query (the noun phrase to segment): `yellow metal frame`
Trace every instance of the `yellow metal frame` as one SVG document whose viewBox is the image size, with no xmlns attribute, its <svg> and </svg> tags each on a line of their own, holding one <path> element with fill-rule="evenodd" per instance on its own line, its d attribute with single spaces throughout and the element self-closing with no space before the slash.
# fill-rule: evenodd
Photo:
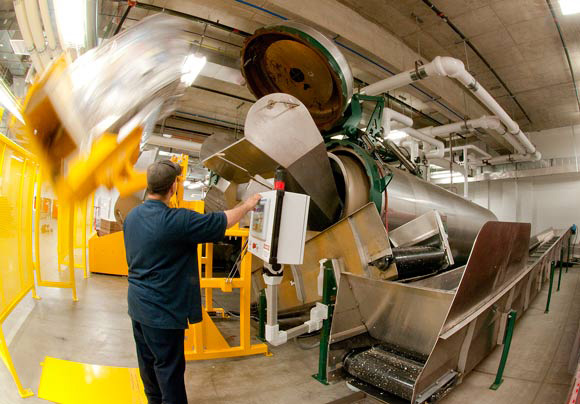
<svg viewBox="0 0 580 404">
<path fill-rule="evenodd" d="M 206 256 L 202 255 L 203 245 L 198 245 L 198 259 L 200 278 L 200 287 L 205 291 L 205 302 L 202 312 L 203 318 L 202 322 L 192 325 L 186 330 L 184 346 L 186 360 L 203 360 L 263 354 L 270 356 L 267 345 L 263 343 L 251 344 L 251 333 L 250 316 L 251 296 L 252 256 L 245 248 L 242 252 L 242 259 L 240 263 L 240 273 L 239 278 L 213 278 L 213 244 L 207 243 L 205 247 Z M 230 346 L 213 321 L 208 313 L 218 313 L 223 317 L 227 316 L 224 309 L 213 307 L 213 289 L 219 289 L 223 292 L 231 292 L 235 289 L 240 289 L 240 304 L 239 326 L 240 346 Z M 248 229 L 242 229 L 235 227 L 226 231 L 226 236 L 240 238 L 242 247 L 246 244 L 249 233 Z M 198 211 L 203 211 L 203 202 L 198 202 L 191 207 Z"/>
<path fill-rule="evenodd" d="M 36 282 L 38 286 L 60 288 L 71 288 L 73 301 L 78 301 L 75 276 L 75 263 L 74 254 L 75 228 L 74 217 L 75 209 L 71 209 L 72 201 L 67 201 L 59 204 L 58 235 L 57 247 L 58 261 L 58 271 L 61 271 L 61 265 L 69 265 L 68 257 L 72 257 L 71 266 L 69 269 L 69 280 L 64 282 L 54 281 L 46 281 L 42 279 L 40 259 L 40 207 L 39 203 L 42 195 L 42 176 L 40 171 L 37 171 L 36 191 L 37 203 L 37 207 L 35 213 L 35 262 Z M 32 296 L 36 299 L 41 299 L 36 293 Z M 86 233 L 83 240 L 86 246 Z M 83 248 L 83 253 L 86 258 L 86 250 Z"/>
<path fill-rule="evenodd" d="M 33 168 L 38 166 L 38 162 L 34 155 L 0 133 L 0 176 L 3 170 L 6 152 L 10 151 L 22 158 L 22 165 L 19 182 L 17 201 L 17 224 L 16 235 L 18 243 L 18 275 L 23 288 L 13 299 L 0 314 L 0 357 L 6 366 L 14 381 L 21 397 L 25 398 L 34 395 L 32 391 L 23 387 L 15 368 L 1 326 L 4 321 L 22 299 L 32 290 L 32 295 L 36 296 L 36 287 L 34 282 L 33 265 L 26 269 L 24 252 L 20 250 L 24 239 L 27 248 L 32 254 L 32 226 L 28 229 L 23 231 L 23 212 L 32 212 L 34 180 L 32 181 L 27 193 L 28 197 L 25 201 L 23 197 L 25 181 L 27 168 Z M 25 285 L 24 278 L 26 272 L 29 272 L 30 284 Z M 3 293 L 3 286 L 0 282 L 0 293 Z M 29 256 L 30 262 L 34 263 L 32 257 Z"/>
</svg>

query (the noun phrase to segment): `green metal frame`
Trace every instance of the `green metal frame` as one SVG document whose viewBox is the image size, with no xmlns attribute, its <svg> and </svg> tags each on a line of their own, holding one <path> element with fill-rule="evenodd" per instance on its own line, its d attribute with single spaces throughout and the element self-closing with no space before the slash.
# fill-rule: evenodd
<svg viewBox="0 0 580 404">
<path fill-rule="evenodd" d="M 259 326 L 258 333 L 258 339 L 265 342 L 265 329 L 266 319 L 267 301 L 266 294 L 264 288 L 260 292 L 258 303 Z"/>
<path fill-rule="evenodd" d="M 560 291 L 561 281 L 562 277 L 563 263 L 563 253 L 564 251 L 562 245 L 561 247 L 559 263 L 559 275 L 558 282 L 557 291 Z"/>
<path fill-rule="evenodd" d="M 545 313 L 549 313 L 549 309 L 551 298 L 553 283 L 555 267 L 555 262 L 551 260 L 550 276 L 549 283 L 549 287 L 547 301 L 546 306 Z"/>
<path fill-rule="evenodd" d="M 378 168 L 377 163 L 368 152 L 358 145 L 349 140 L 334 140 L 327 143 L 326 144 L 327 149 L 331 150 L 332 148 L 341 147 L 352 149 L 357 156 L 362 160 L 367 175 L 370 181 L 370 201 L 375 204 L 379 212 L 381 213 L 383 193 L 392 179 L 392 173 L 388 172 L 385 176 L 382 176 Z"/>
<path fill-rule="evenodd" d="M 329 343 L 330 333 L 335 300 L 337 291 L 337 286 L 332 261 L 328 260 L 322 265 L 324 266 L 323 281 L 323 290 L 322 303 L 328 307 L 328 316 L 323 322 L 319 350 L 319 356 L 318 373 L 311 376 L 322 384 L 328 385 L 327 372 L 327 367 Z"/>
<path fill-rule="evenodd" d="M 490 387 L 491 390 L 497 390 L 503 382 L 503 375 L 508 357 L 516 321 L 517 313 L 515 310 L 511 310 L 509 313 L 507 318 L 506 331 L 504 339 L 504 345 L 502 355 L 496 376 L 494 383 Z"/>
<path fill-rule="evenodd" d="M 353 140 L 356 140 L 358 133 L 358 126 L 362 119 L 362 108 L 361 101 L 375 102 L 375 107 L 367 124 L 366 134 L 373 137 L 382 137 L 382 116 L 384 108 L 384 98 L 381 96 L 370 96 L 355 94 L 351 100 L 349 108 L 346 113 L 348 116 L 342 126 L 342 130 L 340 132 L 345 134 Z"/>
<path fill-rule="evenodd" d="M 570 265 L 570 257 L 571 239 L 571 231 L 568 237 L 568 241 L 567 256 L 567 263 L 565 272 L 567 273 Z"/>
</svg>

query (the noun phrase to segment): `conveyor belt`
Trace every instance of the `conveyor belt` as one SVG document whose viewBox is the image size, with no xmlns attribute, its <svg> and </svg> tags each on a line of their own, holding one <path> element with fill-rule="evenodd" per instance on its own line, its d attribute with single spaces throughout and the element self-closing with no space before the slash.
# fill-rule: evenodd
<svg viewBox="0 0 580 404">
<path fill-rule="evenodd" d="M 388 351 L 378 346 L 376 346 L 361 352 L 354 352 L 347 356 L 344 362 L 344 367 L 347 373 L 356 378 L 375 387 L 393 394 L 399 397 L 409 400 L 412 398 L 414 384 L 421 371 L 423 364 L 414 360 L 391 351 Z"/>
</svg>

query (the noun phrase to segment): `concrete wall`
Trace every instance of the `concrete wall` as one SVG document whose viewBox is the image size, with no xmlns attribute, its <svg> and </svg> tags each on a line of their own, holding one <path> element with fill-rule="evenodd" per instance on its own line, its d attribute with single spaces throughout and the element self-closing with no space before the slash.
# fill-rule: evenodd
<svg viewBox="0 0 580 404">
<path fill-rule="evenodd" d="M 532 226 L 532 235 L 549 227 L 560 228 L 566 228 L 573 224 L 580 224 L 580 173 L 574 173 L 518 179 L 500 180 L 476 182 L 469 184 L 469 199 L 489 209 L 496 214 L 499 220 L 508 221 L 530 222 Z M 577 158 L 580 153 L 580 126 L 552 129 L 528 134 L 545 159 L 556 158 Z M 451 190 L 463 196 L 463 184 L 454 184 Z"/>
<path fill-rule="evenodd" d="M 528 222 L 532 224 L 532 233 L 534 234 L 550 227 L 559 228 L 565 228 L 575 223 L 580 225 L 580 174 L 561 176 L 551 176 L 532 178 L 495 181 L 487 181 L 476 183 L 471 183 L 469 189 L 469 199 L 476 203 L 489 209 L 502 221 L 509 221 Z M 456 191 L 462 195 L 462 186 L 458 185 Z"/>
</svg>

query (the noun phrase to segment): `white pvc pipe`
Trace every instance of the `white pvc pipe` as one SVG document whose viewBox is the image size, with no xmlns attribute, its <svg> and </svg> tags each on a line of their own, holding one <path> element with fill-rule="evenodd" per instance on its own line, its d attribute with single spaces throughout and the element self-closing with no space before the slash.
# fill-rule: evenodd
<svg viewBox="0 0 580 404">
<path fill-rule="evenodd" d="M 464 64 L 459 60 L 454 58 L 437 56 L 429 63 L 372 84 L 362 89 L 361 93 L 368 95 L 374 95 L 392 90 L 409 84 L 415 81 L 434 76 L 442 76 L 454 78 L 470 90 L 506 127 L 509 132 L 504 135 L 516 150 L 520 154 L 526 159 L 531 160 L 539 160 L 541 155 L 515 122 L 475 78 L 470 73 L 466 71 Z M 514 146 L 519 143 L 518 147 Z"/>
<path fill-rule="evenodd" d="M 44 29 L 49 47 L 52 53 L 52 56 L 56 58 L 59 54 L 58 49 L 58 44 L 51 20 L 50 15 L 48 4 L 48 0 L 38 0 L 40 12 Z"/>
<path fill-rule="evenodd" d="M 403 114 L 389 108 L 385 107 L 383 111 L 383 120 L 388 120 L 397 122 L 402 124 L 407 127 L 412 127 L 413 125 L 413 119 Z"/>
<path fill-rule="evenodd" d="M 494 157 L 480 148 L 474 145 L 465 145 L 463 146 L 453 147 L 453 151 L 463 151 L 464 153 L 468 151 L 468 150 L 472 150 L 476 152 L 484 159 L 491 159 Z M 451 151 L 450 148 L 445 148 L 443 152 L 448 153 Z"/>
<path fill-rule="evenodd" d="M 36 71 L 40 73 L 44 70 L 44 65 L 41 58 L 37 54 L 29 24 L 23 0 L 14 0 L 14 8 L 18 24 L 24 41 Z"/>
<path fill-rule="evenodd" d="M 24 0 L 25 10 L 26 10 L 29 26 L 31 32 L 35 47 L 42 62 L 45 67 L 50 64 L 51 58 L 46 45 L 38 4 L 36 0 Z"/>
<path fill-rule="evenodd" d="M 197 155 L 200 153 L 202 144 L 197 142 L 174 138 L 166 138 L 162 136 L 156 135 L 152 135 L 147 139 L 147 144 L 177 149 L 191 153 Z"/>
<path fill-rule="evenodd" d="M 417 130 L 412 128 L 405 128 L 401 130 L 406 133 L 410 136 L 430 145 L 434 146 L 435 148 L 434 150 L 430 150 L 424 154 L 427 159 L 432 158 L 443 158 L 444 154 L 444 144 L 443 142 L 428 136 Z"/>
<path fill-rule="evenodd" d="M 470 129 L 475 129 L 477 128 L 494 130 L 495 131 L 506 138 L 506 139 L 518 153 L 525 154 L 525 150 L 515 137 L 510 135 L 500 121 L 498 117 L 492 116 L 481 116 L 483 117 L 462 122 L 456 122 L 451 124 L 434 127 L 430 127 L 419 129 L 422 132 L 430 136 L 441 136 L 456 132 L 464 132 Z"/>
</svg>

